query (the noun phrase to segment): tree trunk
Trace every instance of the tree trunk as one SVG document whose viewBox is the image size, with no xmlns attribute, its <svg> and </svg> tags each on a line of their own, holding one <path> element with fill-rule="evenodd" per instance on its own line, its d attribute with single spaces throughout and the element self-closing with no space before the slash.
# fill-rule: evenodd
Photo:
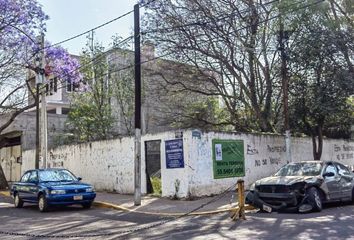
<svg viewBox="0 0 354 240">
<path fill-rule="evenodd" d="M 313 130 L 312 135 L 313 150 L 313 154 L 314 160 L 320 160 L 321 158 L 323 146 L 323 139 L 322 130 L 322 126 L 317 126 L 316 129 Z M 317 143 L 318 140 L 318 145 Z"/>
<path fill-rule="evenodd" d="M 0 166 L 0 190 L 3 190 L 8 189 L 8 183 L 5 176 L 1 165 Z"/>
</svg>

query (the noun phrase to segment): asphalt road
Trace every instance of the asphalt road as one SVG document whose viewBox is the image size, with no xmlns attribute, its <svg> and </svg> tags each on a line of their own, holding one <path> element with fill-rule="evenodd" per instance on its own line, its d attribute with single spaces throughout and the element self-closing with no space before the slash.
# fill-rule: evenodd
<svg viewBox="0 0 354 240">
<path fill-rule="evenodd" d="M 86 211 L 80 207 L 71 207 L 55 209 L 47 213 L 40 213 L 35 206 L 26 206 L 22 209 L 17 209 L 12 206 L 10 198 L 0 196 L 0 239 L 51 239 L 50 236 L 57 236 L 68 239 L 273 239 L 354 239 L 354 205 L 331 205 L 319 213 L 300 214 L 256 213 L 247 213 L 247 220 L 234 222 L 230 220 L 229 214 L 220 214 L 209 216 L 186 217 L 177 219 L 171 218 L 161 218 L 157 216 L 120 212 L 116 210 L 94 208 Z M 17 237 L 16 233 L 25 234 Z"/>
</svg>

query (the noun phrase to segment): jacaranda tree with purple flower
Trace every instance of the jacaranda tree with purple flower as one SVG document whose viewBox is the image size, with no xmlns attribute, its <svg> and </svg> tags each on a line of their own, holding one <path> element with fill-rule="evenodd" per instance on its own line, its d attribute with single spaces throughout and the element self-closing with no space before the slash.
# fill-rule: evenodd
<svg viewBox="0 0 354 240">
<path fill-rule="evenodd" d="M 35 94 L 33 87 L 29 81 L 29 77 L 35 74 L 36 65 L 35 61 L 38 56 L 39 51 L 44 50 L 40 49 L 37 40 L 37 36 L 46 31 L 45 23 L 49 18 L 43 11 L 41 5 L 35 0 L 0 0 L 0 149 L 1 147 L 1 135 L 11 124 L 17 116 L 26 110 L 33 108 L 35 105 L 34 101 L 30 102 L 28 100 L 30 96 Z M 72 83 L 80 81 L 81 77 L 78 70 L 79 66 L 78 61 L 70 56 L 66 50 L 60 47 L 53 46 L 47 41 L 44 48 L 45 59 L 47 74 L 57 77 L 63 81 L 67 81 Z M 0 165 L 0 189 L 7 185 L 6 181 Z"/>
<path fill-rule="evenodd" d="M 21 112 L 34 107 L 34 103 L 29 104 L 27 101 L 29 94 L 35 94 L 28 81 L 28 76 L 33 75 L 36 68 L 36 61 L 39 51 L 43 51 L 39 47 L 37 40 L 37 36 L 46 31 L 45 24 L 49 17 L 44 13 L 40 4 L 35 0 L 0 0 L 0 112 L 1 116 L 0 125 L 0 135 Z M 50 75 L 59 77 L 62 81 L 75 82 L 80 81 L 81 76 L 78 70 L 79 66 L 78 61 L 70 56 L 66 50 L 61 47 L 53 46 L 46 41 L 44 49 L 46 69 L 50 71 Z"/>
</svg>

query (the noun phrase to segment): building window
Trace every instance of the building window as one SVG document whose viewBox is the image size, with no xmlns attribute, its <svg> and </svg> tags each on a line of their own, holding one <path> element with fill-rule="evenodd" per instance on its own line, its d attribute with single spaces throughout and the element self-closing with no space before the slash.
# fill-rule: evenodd
<svg viewBox="0 0 354 240">
<path fill-rule="evenodd" d="M 46 91 L 47 95 L 52 95 L 57 92 L 58 88 L 58 78 L 56 77 L 54 78 L 49 80 L 48 84 L 46 86 Z"/>
<path fill-rule="evenodd" d="M 79 88 L 79 83 L 66 82 L 66 91 L 69 92 L 78 92 Z"/>
</svg>

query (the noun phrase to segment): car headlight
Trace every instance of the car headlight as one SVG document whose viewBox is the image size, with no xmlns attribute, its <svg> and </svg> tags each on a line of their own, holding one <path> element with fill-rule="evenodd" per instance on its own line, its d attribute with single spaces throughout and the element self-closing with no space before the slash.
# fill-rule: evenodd
<svg viewBox="0 0 354 240">
<path fill-rule="evenodd" d="M 64 194 L 67 192 L 64 190 L 51 190 L 51 192 L 49 193 L 54 194 Z"/>
<path fill-rule="evenodd" d="M 94 192 L 94 188 L 90 187 L 92 188 L 88 188 L 87 187 L 86 192 Z"/>
<path fill-rule="evenodd" d="M 254 191 L 255 189 L 255 183 L 253 183 L 250 187 L 250 191 Z"/>
</svg>

